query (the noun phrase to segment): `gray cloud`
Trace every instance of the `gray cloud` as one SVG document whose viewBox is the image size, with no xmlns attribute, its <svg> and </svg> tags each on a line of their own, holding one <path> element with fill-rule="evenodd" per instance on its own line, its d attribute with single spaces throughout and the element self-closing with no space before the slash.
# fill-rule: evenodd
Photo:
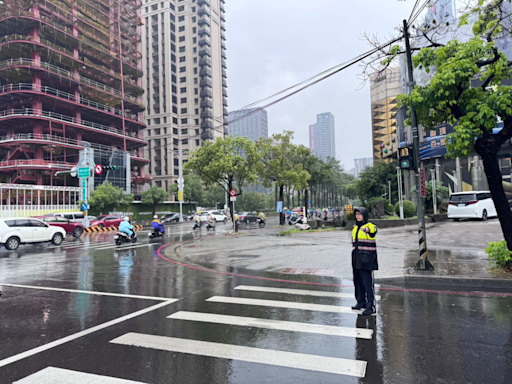
<svg viewBox="0 0 512 384">
<path fill-rule="evenodd" d="M 303 0 L 231 0 L 226 3 L 226 22 L 229 110 L 237 109 L 282 90 L 324 70 L 353 58 L 371 49 L 361 37 L 362 32 L 379 34 L 383 41 L 387 40 L 404 18 L 408 18 L 415 1 L 381 0 L 319 0 L 315 2 Z M 359 91 L 360 80 L 356 77 L 362 70 L 356 65 L 268 109 L 269 123 L 269 134 L 289 130 L 295 131 L 295 143 L 308 145 L 308 125 L 315 122 L 317 113 L 332 112 L 336 121 L 336 153 L 348 170 L 354 166 L 353 159 L 372 156 L 370 102 L 369 84 Z"/>
</svg>

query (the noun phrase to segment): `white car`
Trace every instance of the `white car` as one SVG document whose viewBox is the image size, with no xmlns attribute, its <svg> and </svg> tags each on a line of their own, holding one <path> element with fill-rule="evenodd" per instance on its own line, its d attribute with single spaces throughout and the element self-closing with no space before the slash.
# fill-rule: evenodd
<svg viewBox="0 0 512 384">
<path fill-rule="evenodd" d="M 208 214 L 212 214 L 217 222 L 222 222 L 226 223 L 227 221 L 227 216 L 223 213 L 219 211 L 209 211 Z"/>
<path fill-rule="evenodd" d="M 473 191 L 469 192 L 465 192 L 453 193 L 450 198 L 448 209 L 448 218 L 457 221 L 463 218 L 476 218 L 485 220 L 489 217 L 497 216 L 497 212 L 489 191 Z"/>
<path fill-rule="evenodd" d="M 0 244 L 4 244 L 7 250 L 15 250 L 22 244 L 45 242 L 51 241 L 55 245 L 60 245 L 65 237 L 66 233 L 63 228 L 55 226 L 51 226 L 41 220 L 33 218 L 0 218 Z"/>
</svg>

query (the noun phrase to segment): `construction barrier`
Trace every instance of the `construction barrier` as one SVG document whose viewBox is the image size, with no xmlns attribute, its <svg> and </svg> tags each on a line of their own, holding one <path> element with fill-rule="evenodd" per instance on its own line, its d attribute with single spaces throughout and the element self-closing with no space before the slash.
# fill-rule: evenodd
<svg viewBox="0 0 512 384">
<path fill-rule="evenodd" d="M 117 231 L 118 229 L 118 227 L 113 227 L 101 228 L 97 226 L 93 226 L 93 227 L 86 228 L 84 229 L 86 233 L 93 233 L 106 232 L 110 232 Z M 133 227 L 135 231 L 142 230 L 143 230 L 143 226 L 141 225 L 134 225 Z"/>
</svg>

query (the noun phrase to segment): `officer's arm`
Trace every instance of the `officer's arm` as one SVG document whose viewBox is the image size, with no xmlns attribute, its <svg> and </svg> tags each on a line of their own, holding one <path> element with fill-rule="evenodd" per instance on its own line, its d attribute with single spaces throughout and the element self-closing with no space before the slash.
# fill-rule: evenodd
<svg viewBox="0 0 512 384">
<path fill-rule="evenodd" d="M 369 226 L 370 233 L 369 231 L 368 235 L 372 238 L 374 238 L 376 235 L 378 231 L 378 228 L 374 225 L 373 224 Z"/>
</svg>

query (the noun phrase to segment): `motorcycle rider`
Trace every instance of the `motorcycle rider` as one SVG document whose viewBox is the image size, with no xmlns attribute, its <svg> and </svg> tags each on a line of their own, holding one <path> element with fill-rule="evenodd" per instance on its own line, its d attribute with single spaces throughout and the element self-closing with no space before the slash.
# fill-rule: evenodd
<svg viewBox="0 0 512 384">
<path fill-rule="evenodd" d="M 130 224 L 130 219 L 127 215 L 124 219 L 124 221 L 120 223 L 119 227 L 119 231 L 122 232 L 123 232 L 129 235 L 132 240 L 135 234 L 135 233 L 133 230 L 133 225 Z"/>
<path fill-rule="evenodd" d="M 215 228 L 215 225 L 216 221 L 213 215 L 214 214 L 209 213 L 207 217 L 207 221 L 208 225 L 212 228 Z"/>
<path fill-rule="evenodd" d="M 266 215 L 262 212 L 261 211 L 258 215 L 258 219 L 259 218 L 261 223 L 266 224 Z"/>
<path fill-rule="evenodd" d="M 154 229 L 158 229 L 161 234 L 163 235 L 165 231 L 164 227 L 159 219 L 157 215 L 154 215 L 153 219 L 154 219 L 152 223 L 152 228 Z"/>
<path fill-rule="evenodd" d="M 198 213 L 196 213 L 193 218 L 194 223 L 194 227 L 201 227 L 201 215 Z"/>
</svg>

